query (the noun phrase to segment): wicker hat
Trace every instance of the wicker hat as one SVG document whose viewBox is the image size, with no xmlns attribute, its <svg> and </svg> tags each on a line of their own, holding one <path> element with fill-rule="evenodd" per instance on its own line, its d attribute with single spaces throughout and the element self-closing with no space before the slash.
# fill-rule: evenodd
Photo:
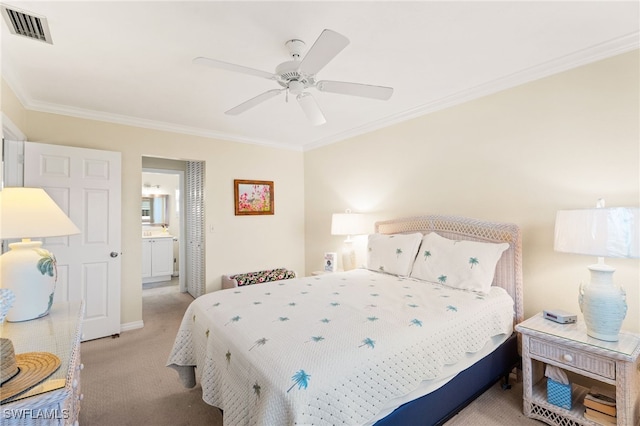
<svg viewBox="0 0 640 426">
<path fill-rule="evenodd" d="M 59 358 L 55 355 L 47 352 L 36 352 L 24 353 L 16 355 L 11 340 L 4 338 L 0 338 L 0 403 L 4 402 L 9 399 L 25 391 L 38 384 L 57 370 L 61 363 Z"/>
</svg>

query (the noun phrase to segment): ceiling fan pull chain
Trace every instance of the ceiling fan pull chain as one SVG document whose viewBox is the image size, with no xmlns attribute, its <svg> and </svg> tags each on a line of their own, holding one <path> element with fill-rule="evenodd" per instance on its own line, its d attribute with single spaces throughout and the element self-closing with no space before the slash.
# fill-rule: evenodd
<svg viewBox="0 0 640 426">
<path fill-rule="evenodd" d="M 285 102 L 288 103 L 289 97 L 289 88 L 286 89 Z"/>
</svg>

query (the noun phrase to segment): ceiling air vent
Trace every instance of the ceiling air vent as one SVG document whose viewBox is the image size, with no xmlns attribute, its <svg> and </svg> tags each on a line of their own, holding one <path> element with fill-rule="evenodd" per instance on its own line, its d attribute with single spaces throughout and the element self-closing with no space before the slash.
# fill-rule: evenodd
<svg viewBox="0 0 640 426">
<path fill-rule="evenodd" d="M 1 7 L 1 12 L 5 19 L 11 32 L 11 33 L 52 44 L 52 41 L 46 17 L 33 14 L 13 8 L 10 8 L 3 5 Z"/>
</svg>

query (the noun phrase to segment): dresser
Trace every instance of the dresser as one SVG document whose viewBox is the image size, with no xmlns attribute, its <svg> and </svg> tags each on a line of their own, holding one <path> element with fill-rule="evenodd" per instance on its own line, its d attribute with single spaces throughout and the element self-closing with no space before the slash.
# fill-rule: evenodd
<svg viewBox="0 0 640 426">
<path fill-rule="evenodd" d="M 560 324 L 547 320 L 540 313 L 515 326 L 522 335 L 523 386 L 524 414 L 531 418 L 541 420 L 548 424 L 557 426 L 594 425 L 599 424 L 584 417 L 585 408 L 582 402 L 589 389 L 587 380 L 580 380 L 581 377 L 587 378 L 596 385 L 615 387 L 618 426 L 636 426 L 640 424 L 640 334 L 621 331 L 617 342 L 609 342 L 596 339 L 587 335 L 585 325 L 581 318 L 574 324 Z M 572 383 L 571 393 L 572 407 L 568 410 L 549 403 L 547 399 L 546 379 L 544 373 L 545 365 L 551 365 L 573 373 L 576 383 Z"/>
<path fill-rule="evenodd" d="M 83 302 L 64 302 L 53 305 L 48 316 L 34 320 L 16 323 L 4 322 L 1 326 L 1 336 L 12 340 L 16 354 L 28 352 L 51 352 L 61 359 L 61 366 L 47 379 L 26 393 L 17 396 L 0 406 L 1 425 L 77 425 L 81 399 L 80 372 L 83 367 L 80 361 L 80 343 L 84 306 Z"/>
</svg>

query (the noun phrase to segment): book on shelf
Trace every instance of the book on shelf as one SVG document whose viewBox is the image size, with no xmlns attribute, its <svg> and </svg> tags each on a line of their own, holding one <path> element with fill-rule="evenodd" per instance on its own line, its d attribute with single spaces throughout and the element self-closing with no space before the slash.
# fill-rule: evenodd
<svg viewBox="0 0 640 426">
<path fill-rule="evenodd" d="M 610 390 L 596 386 L 592 386 L 585 396 L 583 402 L 585 406 L 592 408 L 610 415 L 616 416 L 616 399 L 615 390 Z"/>
<path fill-rule="evenodd" d="M 615 390 L 606 389 L 596 386 L 592 386 L 585 397 L 595 401 L 600 402 L 604 404 L 611 405 L 615 406 L 616 400 Z"/>
<path fill-rule="evenodd" d="M 612 404 L 608 402 L 604 402 L 599 400 L 590 398 L 589 395 L 586 395 L 583 402 L 584 406 L 591 409 L 598 411 L 611 416 L 617 416 L 617 411 L 616 407 L 615 402 Z"/>
<path fill-rule="evenodd" d="M 583 403 L 585 407 L 584 417 L 595 422 L 606 425 L 617 425 L 617 412 L 615 394 L 615 390 L 611 390 L 594 386 L 589 391 L 585 396 Z"/>
<path fill-rule="evenodd" d="M 584 417 L 595 422 L 605 425 L 617 425 L 617 418 L 614 416 L 608 415 L 604 413 L 589 408 L 585 408 Z"/>
</svg>

